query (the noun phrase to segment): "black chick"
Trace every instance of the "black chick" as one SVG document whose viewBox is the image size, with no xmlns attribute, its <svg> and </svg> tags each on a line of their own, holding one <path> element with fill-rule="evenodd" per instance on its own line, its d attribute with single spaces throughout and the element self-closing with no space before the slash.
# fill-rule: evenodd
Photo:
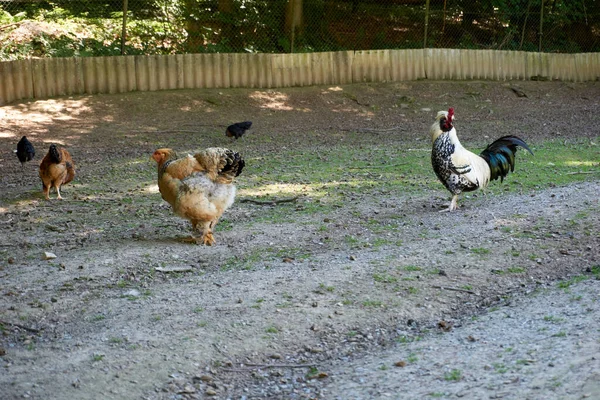
<svg viewBox="0 0 600 400">
<path fill-rule="evenodd" d="M 31 142 L 24 135 L 18 143 L 16 152 L 17 156 L 23 167 L 25 162 L 29 161 L 33 159 L 35 155 L 35 150 Z"/>
<path fill-rule="evenodd" d="M 252 123 L 251 121 L 243 121 L 245 122 L 241 122 L 233 124 L 227 127 L 226 132 L 226 136 L 232 138 L 238 139 L 251 127 Z"/>
</svg>

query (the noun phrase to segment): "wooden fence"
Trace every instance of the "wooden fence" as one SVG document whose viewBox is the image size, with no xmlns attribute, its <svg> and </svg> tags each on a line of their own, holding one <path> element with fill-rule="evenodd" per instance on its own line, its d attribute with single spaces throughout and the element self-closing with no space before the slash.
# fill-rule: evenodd
<svg viewBox="0 0 600 400">
<path fill-rule="evenodd" d="M 421 79 L 444 80 L 526 80 L 535 77 L 568 81 L 592 81 L 600 78 L 600 53 L 560 54 L 486 50 L 417 49 L 409 50 L 352 51 L 290 54 L 197 54 L 79 58 L 51 58 L 0 62 L 0 105 L 23 99 L 39 99 L 68 95 L 202 88 L 272 88 L 298 86 L 403 81 Z"/>
</svg>

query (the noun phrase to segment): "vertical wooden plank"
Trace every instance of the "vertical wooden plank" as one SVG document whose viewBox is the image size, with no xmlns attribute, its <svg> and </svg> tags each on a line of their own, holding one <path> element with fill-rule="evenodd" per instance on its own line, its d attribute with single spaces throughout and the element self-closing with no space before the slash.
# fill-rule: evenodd
<svg viewBox="0 0 600 400">
<path fill-rule="evenodd" d="M 248 66 L 247 64 L 248 76 L 247 87 L 250 88 L 258 87 L 259 73 L 259 58 L 257 54 L 247 54 L 247 60 Z"/>
<path fill-rule="evenodd" d="M 136 86 L 137 90 L 142 91 L 149 91 L 148 78 L 148 56 L 134 56 L 135 61 L 136 77 Z"/>
<path fill-rule="evenodd" d="M 182 71 L 183 85 L 185 89 L 190 89 L 195 88 L 194 74 L 193 63 L 193 54 L 183 54 L 182 64 L 183 62 Z"/>
<path fill-rule="evenodd" d="M 33 96 L 35 98 L 45 98 L 47 95 L 47 91 L 45 86 L 43 72 L 44 66 L 43 59 L 33 59 L 32 62 L 32 67 L 33 89 L 34 87 Z"/>
<path fill-rule="evenodd" d="M 136 69 L 136 60 L 134 56 L 125 56 L 125 60 L 126 78 L 127 81 L 126 86 L 126 90 L 129 92 L 138 90 L 137 86 Z"/>
<path fill-rule="evenodd" d="M 216 80 L 215 71 L 215 67 L 214 67 L 212 55 L 208 54 L 199 54 L 201 59 L 202 71 L 203 79 L 205 88 L 212 88 L 216 87 L 215 78 Z"/>
<path fill-rule="evenodd" d="M 146 60 L 147 66 L 147 73 L 146 77 L 147 81 L 147 91 L 155 91 L 159 89 L 159 82 L 157 68 L 157 61 L 156 56 L 147 56 Z"/>
<path fill-rule="evenodd" d="M 104 84 L 104 90 L 100 93 L 108 93 L 112 94 L 117 93 L 118 82 L 117 71 L 117 57 L 102 57 L 102 62 L 98 65 L 101 67 L 98 71 L 99 75 L 103 75 L 105 79 Z"/>
<path fill-rule="evenodd" d="M 15 74 L 13 72 L 17 64 L 13 62 L 0 62 L 0 105 L 4 105 L 18 99 L 17 94 L 14 83 Z"/>
</svg>

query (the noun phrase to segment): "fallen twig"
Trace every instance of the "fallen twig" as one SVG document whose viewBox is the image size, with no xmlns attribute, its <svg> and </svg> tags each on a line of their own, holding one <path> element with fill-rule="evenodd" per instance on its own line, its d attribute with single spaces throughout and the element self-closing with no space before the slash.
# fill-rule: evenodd
<svg viewBox="0 0 600 400">
<path fill-rule="evenodd" d="M 313 367 L 317 364 L 252 364 L 248 363 L 246 368 L 223 368 L 223 371 L 230 372 L 246 372 L 253 369 L 268 368 L 308 368 Z"/>
<path fill-rule="evenodd" d="M 437 289 L 453 291 L 462 292 L 476 295 L 477 293 L 474 292 L 470 290 L 462 289 L 453 287 L 441 286 L 433 285 L 432 287 Z"/>
<path fill-rule="evenodd" d="M 386 165 L 372 166 L 361 166 L 345 167 L 348 169 L 374 169 L 381 168 L 396 167 L 408 164 L 409 163 L 399 163 L 397 164 Z"/>
<path fill-rule="evenodd" d="M 0 320 L 0 324 L 2 324 L 17 327 L 33 333 L 38 333 L 41 331 L 38 329 L 31 328 L 17 323 L 7 322 L 9 321 Z"/>
<path fill-rule="evenodd" d="M 240 199 L 239 202 L 244 203 L 251 203 L 261 205 L 274 205 L 283 203 L 287 203 L 296 201 L 299 197 L 300 196 L 294 196 L 296 197 L 280 199 L 268 200 L 258 200 L 246 198 Z"/>
<path fill-rule="evenodd" d="M 182 130 L 178 129 L 176 130 L 146 130 L 134 131 L 130 131 L 128 132 L 135 133 L 184 133 L 198 133 L 198 131 L 196 130 Z"/>
<path fill-rule="evenodd" d="M 22 22 L 17 22 L 8 24 L 3 26 L 0 26 L 0 31 L 7 29 L 11 27 L 20 25 L 23 22 L 21 21 Z"/>
<path fill-rule="evenodd" d="M 382 129 L 368 128 L 363 128 L 343 129 L 339 129 L 340 131 L 355 132 L 366 132 L 379 133 L 383 133 L 397 130 L 402 127 L 401 126 L 397 126 L 395 127 Z"/>
<path fill-rule="evenodd" d="M 176 272 L 178 273 L 185 272 L 189 272 L 193 271 L 193 267 L 157 267 L 156 266 L 155 271 L 166 273 Z"/>
</svg>

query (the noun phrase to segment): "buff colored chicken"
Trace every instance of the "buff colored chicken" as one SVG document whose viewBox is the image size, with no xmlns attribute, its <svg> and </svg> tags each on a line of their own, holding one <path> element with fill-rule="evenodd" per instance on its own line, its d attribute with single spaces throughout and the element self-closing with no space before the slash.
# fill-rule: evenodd
<svg viewBox="0 0 600 400">
<path fill-rule="evenodd" d="M 75 178 L 75 167 L 73 161 L 69 152 L 65 149 L 52 144 L 49 148 L 49 151 L 40 163 L 39 174 L 43 184 L 43 190 L 46 200 L 49 200 L 49 192 L 51 187 L 54 187 L 57 193 L 57 198 L 62 200 L 60 189 L 61 186 L 70 182 Z"/>
<path fill-rule="evenodd" d="M 442 211 L 455 211 L 458 207 L 457 202 L 460 192 L 467 192 L 485 188 L 491 180 L 504 179 L 510 171 L 514 171 L 516 150 L 518 145 L 533 154 L 525 142 L 516 136 L 503 136 L 492 143 L 478 155 L 464 148 L 458 138 L 454 124 L 454 109 L 450 108 L 448 112 L 444 111 L 438 112 L 436 119 L 430 129 L 432 137 L 432 148 L 431 159 L 433 168 L 438 178 L 453 195 L 449 208 Z"/>
<path fill-rule="evenodd" d="M 175 214 L 191 222 L 193 230 L 200 232 L 199 238 L 192 235 L 190 241 L 200 244 L 212 245 L 216 242 L 213 235 L 213 229 L 222 215 L 234 202 L 236 190 L 233 180 L 241 173 L 245 163 L 239 153 L 223 148 L 208 148 L 192 156 L 178 158 L 174 150 L 166 148 L 160 148 L 153 153 L 152 158 L 157 162 L 158 174 L 158 185 L 162 198 L 171 205 Z"/>
</svg>

